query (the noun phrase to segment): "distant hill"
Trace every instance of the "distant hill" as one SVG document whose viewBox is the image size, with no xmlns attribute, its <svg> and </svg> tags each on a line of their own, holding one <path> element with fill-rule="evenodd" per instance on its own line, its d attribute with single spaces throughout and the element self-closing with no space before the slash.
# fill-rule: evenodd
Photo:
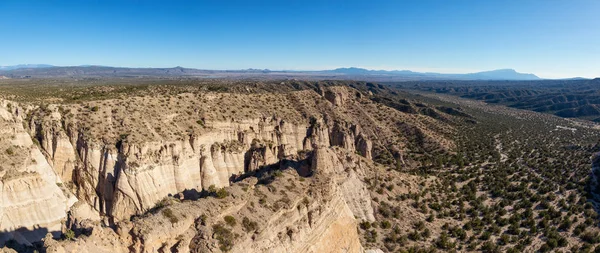
<svg viewBox="0 0 600 253">
<path fill-rule="evenodd" d="M 103 77 L 164 77 L 168 78 L 179 77 L 222 78 L 256 78 L 279 79 L 295 78 L 310 79 L 332 79 L 337 80 L 346 79 L 372 81 L 403 81 L 426 80 L 540 80 L 540 78 L 533 74 L 520 73 L 512 69 L 504 69 L 473 73 L 461 74 L 450 74 L 427 72 L 415 72 L 408 70 L 371 70 L 353 67 L 318 71 L 274 71 L 266 69 L 222 70 L 205 70 L 179 67 L 169 68 L 131 68 L 87 65 L 63 67 L 39 64 L 32 64 L 28 65 L 21 65 L 0 67 L 0 75 L 12 78 L 54 78 Z"/>
<path fill-rule="evenodd" d="M 524 73 L 520 73 L 512 69 L 501 69 L 497 70 L 487 71 L 475 73 L 465 75 L 472 79 L 491 80 L 536 80 L 541 79 L 533 74 Z"/>
<path fill-rule="evenodd" d="M 195 69 L 188 69 L 180 67 L 170 68 L 128 68 L 116 67 L 92 66 L 53 67 L 37 68 L 21 68 L 4 71 L 0 71 L 0 74 L 12 78 L 41 78 L 64 77 L 150 77 L 173 76 L 179 76 L 198 75 L 204 73 L 204 71 Z"/>
<path fill-rule="evenodd" d="M 4 66 L 0 66 L 0 70 L 6 70 L 23 69 L 28 69 L 45 68 L 54 67 L 53 65 L 41 64 L 19 64 L 21 65 Z"/>
<path fill-rule="evenodd" d="M 405 70 L 394 70 L 390 71 L 380 70 L 371 70 L 360 68 L 350 67 L 352 68 L 340 68 L 332 70 L 326 70 L 325 72 L 345 74 L 348 75 L 380 75 L 395 76 L 418 77 L 422 78 L 423 80 L 434 79 L 470 80 L 539 80 L 540 78 L 533 74 L 520 73 L 512 69 L 502 69 L 482 72 L 463 74 L 448 74 L 428 72 L 424 73 Z"/>
</svg>

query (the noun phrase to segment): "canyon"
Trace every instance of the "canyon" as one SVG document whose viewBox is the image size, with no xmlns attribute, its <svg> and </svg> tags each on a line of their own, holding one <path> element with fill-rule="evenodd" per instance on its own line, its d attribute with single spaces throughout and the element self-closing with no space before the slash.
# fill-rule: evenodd
<svg viewBox="0 0 600 253">
<path fill-rule="evenodd" d="M 363 181 L 365 167 L 372 166 L 374 129 L 367 127 L 365 132 L 360 121 L 347 110 L 368 101 L 360 91 L 345 87 L 332 86 L 311 90 L 303 90 L 278 96 L 302 104 L 303 111 L 289 112 L 285 107 L 253 117 L 233 117 L 196 108 L 190 113 L 161 111 L 141 112 L 149 118 L 126 114 L 131 109 L 137 113 L 148 105 L 148 99 L 159 102 L 166 98 L 139 97 L 85 104 L 47 104 L 39 106 L 1 99 L 0 115 L 2 120 L 2 147 L 8 147 L 3 155 L 2 181 L 2 243 L 13 242 L 30 246 L 43 240 L 48 252 L 161 252 L 168 248 L 178 248 L 180 252 L 197 251 L 242 251 L 252 247 L 257 252 L 342 252 L 364 252 L 356 228 L 359 221 L 375 221 L 370 195 Z M 228 213 L 238 213 L 250 204 L 253 212 L 261 213 L 259 226 L 250 238 L 243 238 L 244 231 L 237 232 L 234 248 L 218 248 L 198 221 L 201 216 L 216 220 Z M 269 185 L 285 184 L 284 179 L 295 176 L 295 185 L 272 195 L 285 195 L 285 206 L 267 207 L 258 212 L 251 201 L 257 197 L 240 190 L 240 185 L 246 185 L 244 190 L 264 188 L 253 175 L 274 166 L 286 175 Z M 232 94 L 181 94 L 174 110 L 187 107 L 179 102 L 194 103 L 204 100 L 205 108 L 222 105 L 222 98 L 212 105 L 208 101 Z M 92 235 L 75 243 L 71 241 L 55 241 L 65 230 Z M 155 212 L 166 204 L 178 221 L 165 227 L 165 216 Z M 223 187 L 230 194 L 224 199 L 206 197 Z M 171 125 L 172 131 L 159 133 L 163 123 L 166 130 Z M 106 113 L 110 114 L 97 122 L 95 117 Z M 299 178 L 306 178 L 311 183 L 299 183 Z M 369 124 L 382 124 L 374 119 Z M 186 115 L 186 119 L 178 119 L 179 115 Z M 287 232 L 289 241 L 282 238 Z M 256 100 L 251 93 L 248 99 Z"/>
<path fill-rule="evenodd" d="M 434 93 L 402 90 L 373 82 L 333 81 L 301 81 L 119 80 L 106 79 L 101 85 L 89 80 L 51 80 L 52 84 L 36 84 L 36 80 L 0 87 L 0 252 L 378 252 L 487 251 L 546 251 L 568 247 L 572 251 L 591 251 L 598 241 L 597 215 L 598 183 L 598 128 L 591 122 L 563 118 Z"/>
</svg>

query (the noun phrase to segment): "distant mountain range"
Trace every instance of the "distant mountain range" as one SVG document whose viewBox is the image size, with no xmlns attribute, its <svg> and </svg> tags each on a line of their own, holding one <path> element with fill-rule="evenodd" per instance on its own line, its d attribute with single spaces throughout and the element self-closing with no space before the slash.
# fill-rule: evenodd
<svg viewBox="0 0 600 253">
<path fill-rule="evenodd" d="M 0 66 L 0 75 L 12 78 L 70 78 L 93 77 L 162 77 L 166 78 L 179 77 L 222 78 L 269 78 L 273 79 L 290 78 L 317 79 L 346 79 L 376 81 L 434 80 L 541 80 L 535 74 L 520 73 L 512 69 L 503 69 L 473 73 L 459 74 L 450 74 L 427 72 L 415 72 L 408 70 L 371 70 L 352 67 L 318 71 L 274 71 L 266 69 L 226 70 L 205 70 L 179 67 L 169 68 L 133 68 L 98 66 L 89 65 L 62 67 L 43 64 L 23 64 L 25 65 L 5 66 Z"/>
<path fill-rule="evenodd" d="M 5 66 L 0 66 L 0 71 L 3 70 L 25 69 L 43 68 L 54 67 L 53 65 L 41 64 L 19 64 L 21 65 Z"/>
<path fill-rule="evenodd" d="M 415 72 L 408 70 L 393 70 L 389 71 L 383 70 L 372 70 L 350 67 L 352 68 L 341 68 L 324 71 L 326 72 L 347 74 L 348 75 L 380 75 L 413 77 L 425 79 L 442 79 L 475 80 L 539 80 L 540 78 L 533 74 L 520 73 L 512 69 L 503 69 L 488 71 L 474 73 L 460 74 L 446 74 L 430 72 Z"/>
</svg>

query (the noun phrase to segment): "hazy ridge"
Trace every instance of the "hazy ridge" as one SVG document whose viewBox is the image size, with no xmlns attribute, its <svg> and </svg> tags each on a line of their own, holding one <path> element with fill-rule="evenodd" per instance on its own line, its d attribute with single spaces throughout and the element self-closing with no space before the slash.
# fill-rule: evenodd
<svg viewBox="0 0 600 253">
<path fill-rule="evenodd" d="M 501 69 L 474 73 L 456 74 L 450 74 L 427 72 L 415 72 L 408 70 L 371 70 L 355 67 L 316 71 L 296 71 L 288 70 L 274 71 L 266 69 L 224 70 L 209 70 L 179 67 L 167 68 L 134 68 L 84 65 L 80 66 L 69 66 L 63 67 L 40 64 L 26 64 L 0 67 L 0 75 L 12 78 L 53 78 L 76 77 L 192 77 L 215 78 L 301 78 L 324 79 L 348 79 L 382 81 L 423 80 L 541 80 L 537 75 L 525 73 L 520 73 L 512 69 Z"/>
</svg>

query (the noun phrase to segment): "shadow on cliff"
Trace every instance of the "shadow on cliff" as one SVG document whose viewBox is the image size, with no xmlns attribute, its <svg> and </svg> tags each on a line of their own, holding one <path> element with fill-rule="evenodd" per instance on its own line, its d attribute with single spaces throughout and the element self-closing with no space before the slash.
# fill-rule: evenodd
<svg viewBox="0 0 600 253">
<path fill-rule="evenodd" d="M 18 252 L 45 252 L 43 249 L 43 244 L 42 240 L 49 232 L 47 228 L 38 228 L 31 230 L 25 227 L 21 227 L 13 231 L 4 231 L 0 232 L 0 248 L 6 247 L 7 248 L 13 249 Z M 60 231 L 53 231 L 52 234 L 54 238 L 58 238 L 62 235 Z"/>
<path fill-rule="evenodd" d="M 313 173 L 311 169 L 311 159 L 309 159 L 312 153 L 308 152 L 305 159 L 298 160 L 282 159 L 278 162 L 274 164 L 259 167 L 259 170 L 251 171 L 241 175 L 232 175 L 229 180 L 233 183 L 242 181 L 247 178 L 254 177 L 258 178 L 258 184 L 269 184 L 274 181 L 276 177 L 280 175 L 282 171 L 289 170 L 295 170 L 300 176 L 305 177 L 310 177 Z"/>
<path fill-rule="evenodd" d="M 299 155 L 301 159 L 297 160 L 287 159 L 282 159 L 276 163 L 259 167 L 257 170 L 249 171 L 246 166 L 246 173 L 239 175 L 233 175 L 228 179 L 232 183 L 240 182 L 248 178 L 254 177 L 258 179 L 257 183 L 265 185 L 269 184 L 275 180 L 275 178 L 281 175 L 282 171 L 289 170 L 294 170 L 302 177 L 311 177 L 313 173 L 311 166 L 312 151 L 309 151 L 300 153 Z M 169 194 L 168 197 L 159 202 L 152 208 L 145 213 L 157 214 L 163 207 L 167 206 L 172 199 L 196 201 L 196 200 L 209 197 L 215 197 L 219 198 L 219 189 L 211 186 L 208 190 L 204 189 L 200 191 L 196 189 L 186 189 L 179 193 L 173 195 Z M 131 221 L 144 215 L 134 215 L 130 217 Z"/>
</svg>

